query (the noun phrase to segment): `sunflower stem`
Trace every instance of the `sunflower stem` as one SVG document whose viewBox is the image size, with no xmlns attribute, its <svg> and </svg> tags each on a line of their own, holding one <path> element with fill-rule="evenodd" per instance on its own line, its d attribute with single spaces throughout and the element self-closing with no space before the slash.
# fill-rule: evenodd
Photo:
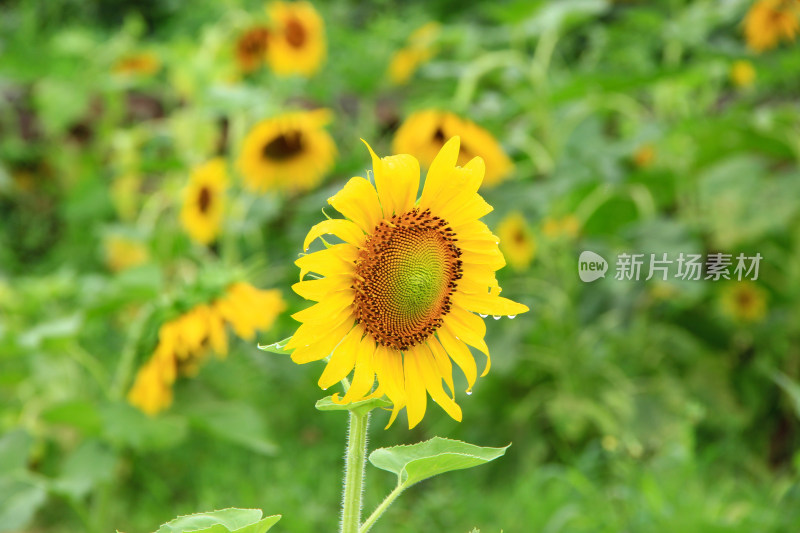
<svg viewBox="0 0 800 533">
<path fill-rule="evenodd" d="M 362 501 L 364 470 L 366 458 L 367 436 L 367 431 L 370 413 L 357 409 L 349 410 L 349 427 L 345 460 L 345 474 L 342 507 L 341 533 L 358 533 L 360 524 Z"/>
<path fill-rule="evenodd" d="M 367 533 L 371 528 L 394 501 L 405 490 L 406 486 L 402 484 L 399 484 L 383 501 L 367 519 L 361 526 L 358 533 Z"/>
</svg>

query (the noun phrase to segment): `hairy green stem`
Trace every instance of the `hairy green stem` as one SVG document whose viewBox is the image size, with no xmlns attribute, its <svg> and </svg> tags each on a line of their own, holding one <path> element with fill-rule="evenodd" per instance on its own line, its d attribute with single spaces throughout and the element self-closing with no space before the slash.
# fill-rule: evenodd
<svg viewBox="0 0 800 533">
<path fill-rule="evenodd" d="M 355 409 L 349 411 L 349 428 L 345 460 L 345 472 L 344 491 L 342 505 L 341 533 L 358 533 L 360 524 L 362 501 L 364 470 L 366 457 L 367 437 L 367 431 L 370 413 Z"/>
<path fill-rule="evenodd" d="M 367 519 L 362 525 L 358 533 L 367 533 L 371 528 L 394 501 L 405 490 L 406 486 L 402 485 L 398 485 L 383 501 Z"/>
</svg>

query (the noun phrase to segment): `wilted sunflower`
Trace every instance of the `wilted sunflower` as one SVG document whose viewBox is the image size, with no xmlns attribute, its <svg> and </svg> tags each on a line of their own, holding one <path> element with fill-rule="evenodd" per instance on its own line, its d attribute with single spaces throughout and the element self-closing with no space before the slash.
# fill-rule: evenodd
<svg viewBox="0 0 800 533">
<path fill-rule="evenodd" d="M 278 290 L 260 290 L 242 281 L 230 286 L 222 297 L 209 304 L 201 304 L 175 319 L 160 326 L 157 345 L 151 357 L 140 369 L 128 396 L 129 402 L 147 414 L 154 415 L 172 404 L 172 386 L 178 376 L 194 376 L 211 351 L 219 358 L 227 357 L 228 350 L 228 339 L 225 327 L 227 322 L 239 337 L 250 341 L 257 330 L 269 329 L 279 314 L 285 310 L 285 303 Z"/>
<path fill-rule="evenodd" d="M 518 212 L 515 212 L 510 214 L 499 223 L 498 230 L 501 249 L 508 260 L 512 268 L 516 270 L 524 270 L 529 266 L 535 255 L 537 247 L 535 239 L 531 230 L 522 214 Z"/>
<path fill-rule="evenodd" d="M 267 52 L 268 63 L 276 74 L 283 75 L 297 74 L 305 76 L 311 76 L 318 70 L 326 56 L 326 44 L 323 20 L 315 9 L 309 2 L 274 2 L 268 6 L 268 11 L 273 23 L 273 32 Z"/>
<path fill-rule="evenodd" d="M 249 29 L 238 38 L 236 45 L 236 57 L 240 70 L 246 73 L 252 72 L 261 66 L 266 60 L 267 49 L 269 45 L 270 33 L 268 28 L 261 26 L 256 26 Z"/>
<path fill-rule="evenodd" d="M 227 185 L 227 177 L 224 159 L 216 158 L 194 169 L 184 193 L 184 199 L 180 217 L 183 226 L 193 239 L 203 244 L 208 244 L 215 240 L 219 233 L 225 206 L 225 193 Z"/>
<path fill-rule="evenodd" d="M 757 52 L 762 52 L 776 47 L 781 39 L 793 42 L 798 31 L 798 15 L 800 11 L 800 6 L 797 0 L 759 0 L 752 5 L 745 18 L 744 23 L 745 36 L 748 47 Z"/>
<path fill-rule="evenodd" d="M 259 123 L 246 135 L 238 161 L 238 166 L 244 177 L 245 185 L 252 190 L 259 192 L 270 190 L 307 190 L 317 185 L 333 165 L 336 149 L 332 138 L 323 127 L 330 122 L 331 115 L 328 110 L 311 111 L 287 113 Z"/>
<path fill-rule="evenodd" d="M 430 22 L 415 30 L 409 37 L 406 46 L 395 53 L 390 62 L 388 70 L 390 80 L 395 84 L 400 85 L 408 82 L 420 65 L 428 61 L 435 53 L 434 43 L 439 34 L 440 28 L 439 24 L 435 22 Z"/>
<path fill-rule="evenodd" d="M 418 158 L 423 167 L 429 167 L 447 139 L 456 136 L 461 137 L 461 150 L 457 163 L 462 166 L 478 155 L 484 160 L 486 171 L 483 186 L 492 186 L 504 180 L 513 169 L 513 165 L 495 138 L 486 130 L 468 120 L 463 119 L 452 113 L 433 110 L 427 110 L 414 113 L 406 119 L 396 133 L 393 142 L 393 152 L 398 153 L 406 153 Z"/>
<path fill-rule="evenodd" d="M 735 86 L 744 88 L 749 87 L 754 83 L 756 76 L 756 72 L 754 66 L 750 61 L 742 60 L 737 60 L 732 64 L 730 71 L 730 78 Z"/>
<path fill-rule="evenodd" d="M 488 356 L 483 376 L 489 371 L 489 351 L 483 339 L 487 327 L 478 315 L 513 316 L 528 310 L 526 306 L 501 297 L 494 272 L 506 264 L 497 244 L 498 240 L 480 218 L 493 209 L 477 192 L 484 175 L 484 161 L 477 156 L 459 168 L 459 138 L 448 140 L 432 163 L 419 201 L 419 162 L 409 154 L 379 158 L 372 152 L 375 187 L 364 178 L 354 177 L 328 202 L 347 218 L 326 220 L 312 227 L 304 242 L 304 248 L 323 234 L 333 234 L 344 242 L 299 258 L 302 279 L 311 271 L 325 277 L 296 283 L 292 288 L 304 298 L 320 302 L 292 316 L 302 323 L 285 348 L 294 350 L 291 359 L 300 364 L 331 357 L 318 382 L 324 390 L 356 371 L 349 389 L 341 400 L 334 394 L 334 402 L 349 403 L 386 394 L 394 405 L 390 425 L 402 408 L 407 407 L 410 428 L 418 424 L 425 414 L 428 394 L 455 420 L 461 420 L 461 409 L 442 386 L 442 380 L 454 395 L 451 358 L 465 373 L 470 391 L 477 377 L 477 367 L 469 346 L 476 348 Z"/>
</svg>

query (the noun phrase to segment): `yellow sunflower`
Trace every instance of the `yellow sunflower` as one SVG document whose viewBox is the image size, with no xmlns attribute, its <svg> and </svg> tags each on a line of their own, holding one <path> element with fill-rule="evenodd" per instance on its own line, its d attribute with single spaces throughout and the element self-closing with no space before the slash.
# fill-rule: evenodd
<svg viewBox="0 0 800 533">
<path fill-rule="evenodd" d="M 161 68 L 161 64 L 160 60 L 156 54 L 152 52 L 140 52 L 120 58 L 113 66 L 113 73 L 128 76 L 149 76 L 154 74 Z"/>
<path fill-rule="evenodd" d="M 766 315 L 767 309 L 766 292 L 755 283 L 751 281 L 738 281 L 727 286 L 723 289 L 721 296 L 721 304 L 723 312 L 730 317 L 739 322 L 753 323 L 762 321 Z"/>
<path fill-rule="evenodd" d="M 203 244 L 208 244 L 214 241 L 220 232 L 225 206 L 225 194 L 227 186 L 227 174 L 224 159 L 216 158 L 196 168 L 191 174 L 189 183 L 185 189 L 183 205 L 180 216 L 183 227 L 193 239 Z"/>
<path fill-rule="evenodd" d="M 268 11 L 273 23 L 273 32 L 267 52 L 268 63 L 276 74 L 283 75 L 297 74 L 309 77 L 317 71 L 326 57 L 327 49 L 325 35 L 324 23 L 318 12 L 309 2 L 274 2 L 268 6 Z"/>
<path fill-rule="evenodd" d="M 343 398 L 333 395 L 334 402 L 348 403 L 386 394 L 394 406 L 389 426 L 400 410 L 407 407 L 409 428 L 419 424 L 426 410 L 427 393 L 454 419 L 461 421 L 461 410 L 454 400 L 452 360 L 464 371 L 470 391 L 478 374 L 470 345 L 488 356 L 484 376 L 489 370 L 489 350 L 483 338 L 487 327 L 478 315 L 513 316 L 529 310 L 526 306 L 501 297 L 494 272 L 506 264 L 495 237 L 480 218 L 493 209 L 477 192 L 485 174 L 484 162 L 479 156 L 458 167 L 460 142 L 457 136 L 446 143 L 432 163 L 419 201 L 419 162 L 408 154 L 379 158 L 372 152 L 375 187 L 364 178 L 354 177 L 328 202 L 347 218 L 326 220 L 312 227 L 305 240 L 304 249 L 323 234 L 333 234 L 344 242 L 299 258 L 301 281 L 292 287 L 300 296 L 318 303 L 292 316 L 302 323 L 287 345 L 295 362 L 301 364 L 330 357 L 318 383 L 325 390 L 355 371 L 352 383 Z M 302 280 L 311 271 L 324 278 Z M 442 380 L 451 393 L 445 393 Z"/>
<path fill-rule="evenodd" d="M 315 110 L 284 114 L 258 123 L 248 134 L 244 140 L 238 161 L 238 167 L 244 177 L 245 184 L 248 188 L 257 192 L 264 192 L 268 190 L 307 190 L 316 186 L 333 165 L 336 152 L 334 141 L 324 126 L 330 122 L 331 116 L 329 110 Z"/>
<path fill-rule="evenodd" d="M 278 290 L 260 290 L 242 281 L 229 286 L 224 295 L 212 303 L 199 305 L 175 319 L 165 323 L 159 329 L 158 342 L 152 356 L 139 370 L 128 397 L 130 403 L 149 415 L 153 415 L 172 405 L 172 386 L 178 376 L 192 376 L 197 373 L 201 365 L 212 351 L 219 358 L 227 357 L 228 350 L 228 337 L 226 331 L 227 323 L 239 337 L 249 340 L 258 332 L 271 328 L 278 315 L 285 310 L 286 305 Z"/>
<path fill-rule="evenodd" d="M 104 242 L 105 255 L 106 263 L 111 271 L 117 272 L 131 268 L 145 263 L 149 258 L 149 253 L 146 247 L 142 243 L 117 235 L 113 235 L 106 238 Z"/>
<path fill-rule="evenodd" d="M 744 88 L 752 86 L 756 77 L 756 72 L 754 66 L 750 61 L 742 60 L 737 60 L 732 64 L 730 71 L 730 79 L 735 86 Z"/>
<path fill-rule="evenodd" d="M 498 230 L 501 249 L 508 260 L 513 269 L 520 271 L 527 269 L 536 254 L 537 246 L 536 241 L 531 230 L 522 214 L 518 212 L 515 212 L 510 214 L 499 223 Z"/>
<path fill-rule="evenodd" d="M 408 39 L 407 45 L 394 54 L 389 65 L 388 72 L 390 80 L 398 86 L 408 82 L 420 65 L 428 61 L 435 54 L 434 43 L 441 29 L 438 23 L 430 22 L 414 31 Z"/>
<path fill-rule="evenodd" d="M 241 71 L 247 73 L 252 72 L 259 68 L 266 60 L 266 56 L 270 38 L 270 32 L 268 28 L 261 26 L 255 26 L 244 32 L 239 38 L 236 43 L 236 58 Z"/>
<path fill-rule="evenodd" d="M 756 52 L 762 52 L 776 47 L 781 39 L 793 42 L 798 31 L 798 14 L 800 10 L 800 6 L 796 0 L 759 0 L 752 5 L 745 17 L 744 24 L 745 37 L 748 47 Z"/>
<path fill-rule="evenodd" d="M 393 152 L 398 153 L 406 153 L 418 158 L 424 167 L 429 167 L 447 139 L 458 135 L 462 141 L 461 151 L 459 155 L 458 164 L 463 166 L 474 157 L 481 157 L 485 163 L 486 170 L 483 185 L 493 186 L 505 179 L 513 169 L 513 165 L 498 142 L 488 131 L 468 120 L 463 119 L 452 113 L 434 110 L 425 110 L 414 113 L 406 119 L 396 133 L 393 142 Z"/>
</svg>

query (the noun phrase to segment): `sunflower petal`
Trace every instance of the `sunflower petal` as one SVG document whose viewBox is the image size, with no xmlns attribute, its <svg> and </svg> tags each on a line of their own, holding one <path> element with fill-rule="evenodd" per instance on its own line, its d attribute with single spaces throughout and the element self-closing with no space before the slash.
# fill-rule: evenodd
<svg viewBox="0 0 800 533">
<path fill-rule="evenodd" d="M 416 361 L 417 355 L 415 352 L 417 348 L 413 347 L 409 351 L 405 352 L 403 364 L 407 398 L 407 409 L 409 429 L 413 428 L 423 419 L 426 409 L 427 399 L 426 388 L 418 365 Z"/>
<path fill-rule="evenodd" d="M 407 154 L 402 154 L 381 158 L 376 155 L 368 143 L 362 139 L 371 154 L 376 187 L 385 218 L 389 218 L 394 213 L 403 213 L 409 210 L 415 203 L 419 187 L 420 173 L 420 165 L 416 158 Z"/>
<path fill-rule="evenodd" d="M 467 391 L 471 390 L 477 378 L 477 366 L 474 358 L 468 347 L 452 333 L 449 330 L 446 325 L 437 331 L 438 338 L 446 352 L 461 369 L 467 379 L 468 385 Z"/>
<path fill-rule="evenodd" d="M 353 328 L 354 321 L 352 317 L 329 330 L 314 343 L 296 349 L 292 352 L 291 357 L 294 362 L 298 364 L 303 364 L 323 359 L 329 356 L 332 352 Z"/>
<path fill-rule="evenodd" d="M 354 321 L 354 316 L 349 310 L 345 309 L 339 314 L 333 317 L 324 325 L 312 323 L 305 323 L 300 325 L 290 340 L 284 347 L 286 350 L 290 350 L 306 346 L 317 343 L 331 330 L 337 327 L 347 321 Z"/>
<path fill-rule="evenodd" d="M 324 390 L 344 379 L 353 369 L 359 349 L 359 345 L 364 332 L 363 327 L 357 326 L 350 331 L 332 353 L 329 361 L 318 381 L 318 385 Z"/>
<path fill-rule="evenodd" d="M 352 403 L 362 400 L 371 390 L 375 382 L 375 375 L 373 363 L 373 356 L 377 345 L 370 335 L 366 335 L 361 341 L 358 347 L 353 380 L 349 389 L 342 399 L 342 403 Z"/>
<path fill-rule="evenodd" d="M 306 236 L 303 246 L 303 250 L 307 251 L 311 243 L 316 239 L 325 234 L 332 234 L 338 237 L 347 243 L 357 247 L 361 247 L 365 239 L 365 235 L 357 225 L 349 220 L 341 219 L 328 219 L 313 226 Z"/>
<path fill-rule="evenodd" d="M 333 293 L 320 302 L 292 315 L 292 318 L 300 322 L 307 323 L 325 324 L 333 317 L 349 306 L 353 305 L 354 298 L 352 290 L 344 290 Z"/>
<path fill-rule="evenodd" d="M 292 289 L 299 295 L 305 299 L 319 302 L 330 294 L 339 291 L 350 289 L 352 284 L 352 278 L 345 276 L 333 276 L 325 278 L 308 280 L 299 282 L 292 285 Z"/>
<path fill-rule="evenodd" d="M 402 363 L 402 354 L 395 350 L 386 347 L 382 345 L 378 345 L 373 356 L 373 362 L 375 370 L 379 383 L 385 390 L 386 394 L 395 406 L 404 406 L 406 402 L 405 387 Z"/>
<path fill-rule="evenodd" d="M 338 244 L 329 248 L 305 255 L 296 260 L 295 263 L 301 270 L 300 280 L 302 280 L 308 272 L 313 272 L 326 276 L 340 274 L 345 274 L 354 272 L 357 253 L 357 249 L 353 246 L 349 244 Z"/>
<path fill-rule="evenodd" d="M 374 187 L 365 179 L 361 177 L 352 177 L 343 189 L 327 200 L 335 209 L 354 222 L 365 232 L 371 233 L 383 217 L 379 199 Z"/>
<path fill-rule="evenodd" d="M 452 398 L 447 395 L 442 387 L 442 376 L 433 357 L 433 355 L 426 345 L 420 345 L 415 352 L 415 360 L 428 392 L 433 400 L 441 406 L 450 417 L 460 422 L 462 419 L 462 413 L 460 408 Z"/>
<path fill-rule="evenodd" d="M 452 170 L 456 167 L 460 143 L 460 138 L 456 136 L 447 141 L 433 161 L 428 171 L 420 201 L 420 207 L 424 209 L 430 207 L 435 201 L 443 189 L 448 188 Z"/>
<path fill-rule="evenodd" d="M 453 294 L 453 302 L 464 309 L 484 315 L 503 316 L 514 316 L 529 311 L 528 307 L 524 305 L 502 297 L 486 293 L 482 294 L 468 294 L 459 291 Z"/>
<path fill-rule="evenodd" d="M 437 339 L 433 335 L 426 340 L 441 375 L 448 387 L 452 396 L 455 390 L 452 374 L 452 363 L 446 352 Z"/>
</svg>

